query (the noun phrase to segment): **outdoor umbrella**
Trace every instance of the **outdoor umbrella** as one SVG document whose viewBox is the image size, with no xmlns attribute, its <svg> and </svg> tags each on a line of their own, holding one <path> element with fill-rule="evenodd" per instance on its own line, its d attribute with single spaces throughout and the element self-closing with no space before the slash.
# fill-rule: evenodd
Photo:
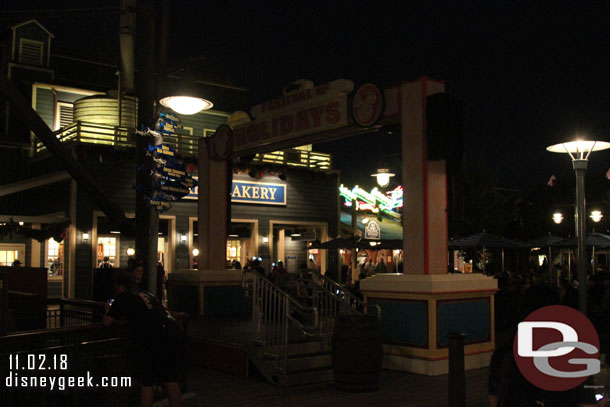
<svg viewBox="0 0 610 407">
<path fill-rule="evenodd" d="M 325 249 L 347 249 L 360 248 L 361 246 L 354 239 L 348 238 L 337 238 L 320 244 L 318 248 Z"/>
<path fill-rule="evenodd" d="M 605 234 L 595 232 L 591 232 L 586 234 L 585 243 L 586 246 L 591 246 L 593 251 L 592 255 L 593 259 L 595 255 L 595 247 L 610 247 L 610 236 Z M 578 242 L 576 237 L 572 237 L 564 240 L 553 245 L 553 246 L 558 247 L 578 247 Z M 570 259 L 570 252 L 568 261 L 569 267 L 571 262 Z M 570 273 L 570 268 L 568 268 L 568 272 Z"/>
<path fill-rule="evenodd" d="M 502 270 L 504 270 L 504 248 L 511 248 L 515 246 L 515 241 L 502 237 L 497 236 L 486 232 L 482 232 L 474 235 L 452 240 L 448 243 L 450 248 L 501 248 Z"/>
<path fill-rule="evenodd" d="M 476 248 L 480 247 L 491 248 L 508 248 L 514 246 L 515 242 L 509 239 L 491 234 L 486 232 L 482 232 L 477 234 L 461 238 L 451 240 L 449 243 L 449 247 L 458 248 Z"/>
</svg>

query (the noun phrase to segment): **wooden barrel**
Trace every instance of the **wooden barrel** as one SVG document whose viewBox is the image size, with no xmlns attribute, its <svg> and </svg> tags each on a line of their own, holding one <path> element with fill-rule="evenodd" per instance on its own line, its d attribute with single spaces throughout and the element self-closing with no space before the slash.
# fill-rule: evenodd
<svg viewBox="0 0 610 407">
<path fill-rule="evenodd" d="M 336 386 L 344 390 L 355 392 L 375 391 L 379 388 L 379 384 L 382 361 L 382 336 L 379 322 L 376 317 L 365 315 L 339 316 L 335 321 L 332 345 L 332 358 L 334 377 Z"/>
</svg>

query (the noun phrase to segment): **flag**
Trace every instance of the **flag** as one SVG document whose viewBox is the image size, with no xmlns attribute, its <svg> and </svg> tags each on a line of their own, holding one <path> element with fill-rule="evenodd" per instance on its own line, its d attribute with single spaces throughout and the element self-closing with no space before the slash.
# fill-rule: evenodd
<svg viewBox="0 0 610 407">
<path fill-rule="evenodd" d="M 549 179 L 547 183 L 547 186 L 552 187 L 554 186 L 556 181 L 556 178 L 553 174 Z M 610 173 L 610 170 L 609 171 Z"/>
</svg>

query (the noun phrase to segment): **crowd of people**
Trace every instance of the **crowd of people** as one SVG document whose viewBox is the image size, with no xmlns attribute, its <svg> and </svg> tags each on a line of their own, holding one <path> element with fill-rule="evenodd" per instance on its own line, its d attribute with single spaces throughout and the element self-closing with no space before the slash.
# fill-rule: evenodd
<svg viewBox="0 0 610 407">
<path fill-rule="evenodd" d="M 567 273 L 566 268 L 559 264 L 549 268 L 547 263 L 538 267 L 531 263 L 525 273 L 514 273 L 508 270 L 493 274 L 498 281 L 498 291 L 495 297 L 495 313 L 497 346 L 491 361 L 488 388 L 491 407 L 542 406 L 572 407 L 598 404 L 582 404 L 584 399 L 590 399 L 592 395 L 588 395 L 582 386 L 567 392 L 546 392 L 536 387 L 523 378 L 515 364 L 513 349 L 513 342 L 518 323 L 535 310 L 550 305 L 562 305 L 579 309 L 579 282 L 577 276 Z M 595 273 L 590 268 L 586 283 L 587 289 L 587 315 L 595 326 L 600 336 L 601 352 L 607 354 L 610 350 L 610 272 L 600 267 Z"/>
</svg>

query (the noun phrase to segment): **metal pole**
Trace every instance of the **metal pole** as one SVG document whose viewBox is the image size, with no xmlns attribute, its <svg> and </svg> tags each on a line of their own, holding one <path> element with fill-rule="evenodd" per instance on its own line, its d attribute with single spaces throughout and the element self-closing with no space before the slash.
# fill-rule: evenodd
<svg viewBox="0 0 610 407">
<path fill-rule="evenodd" d="M 352 207 L 352 216 L 351 221 L 352 231 L 354 238 L 356 237 L 358 228 L 357 225 L 357 209 L 356 207 L 357 203 L 354 199 Z M 352 276 L 357 266 L 357 257 L 356 248 L 350 248 L 351 258 L 351 274 L 347 276 L 345 283 L 352 279 Z M 341 283 L 341 275 L 339 278 L 339 283 Z"/>
<path fill-rule="evenodd" d="M 587 160 L 579 159 L 573 160 L 573 167 L 575 171 L 576 179 L 576 211 L 575 215 L 576 219 L 576 233 L 578 241 L 578 250 L 577 254 L 579 289 L 579 310 L 586 315 L 587 312 L 587 285 L 586 281 L 587 267 L 587 261 L 585 241 L 586 233 L 586 221 L 585 212 L 586 208 L 585 195 L 585 175 L 587 167 Z"/>
<path fill-rule="evenodd" d="M 465 380 L 464 340 L 466 334 L 459 332 L 452 332 L 448 334 L 449 360 L 449 375 L 448 379 L 449 385 L 448 407 L 466 407 Z"/>
<path fill-rule="evenodd" d="M 138 117 L 141 128 L 153 126 L 155 113 L 154 101 L 155 97 L 155 23 L 154 19 L 155 15 L 154 4 L 153 0 L 141 0 L 137 12 L 137 23 L 138 29 L 137 46 L 138 56 L 141 61 L 140 74 L 138 85 Z M 156 293 L 158 231 L 159 221 L 158 213 L 155 207 L 146 203 L 146 191 L 140 189 L 136 191 L 136 227 L 137 231 L 136 244 L 136 256 L 146 261 L 148 288 L 150 292 Z M 136 152 L 137 158 L 136 183 L 152 191 L 153 187 L 152 177 L 139 169 L 147 160 L 146 154 L 148 145 L 148 140 L 140 136 L 136 136 Z"/>
</svg>

